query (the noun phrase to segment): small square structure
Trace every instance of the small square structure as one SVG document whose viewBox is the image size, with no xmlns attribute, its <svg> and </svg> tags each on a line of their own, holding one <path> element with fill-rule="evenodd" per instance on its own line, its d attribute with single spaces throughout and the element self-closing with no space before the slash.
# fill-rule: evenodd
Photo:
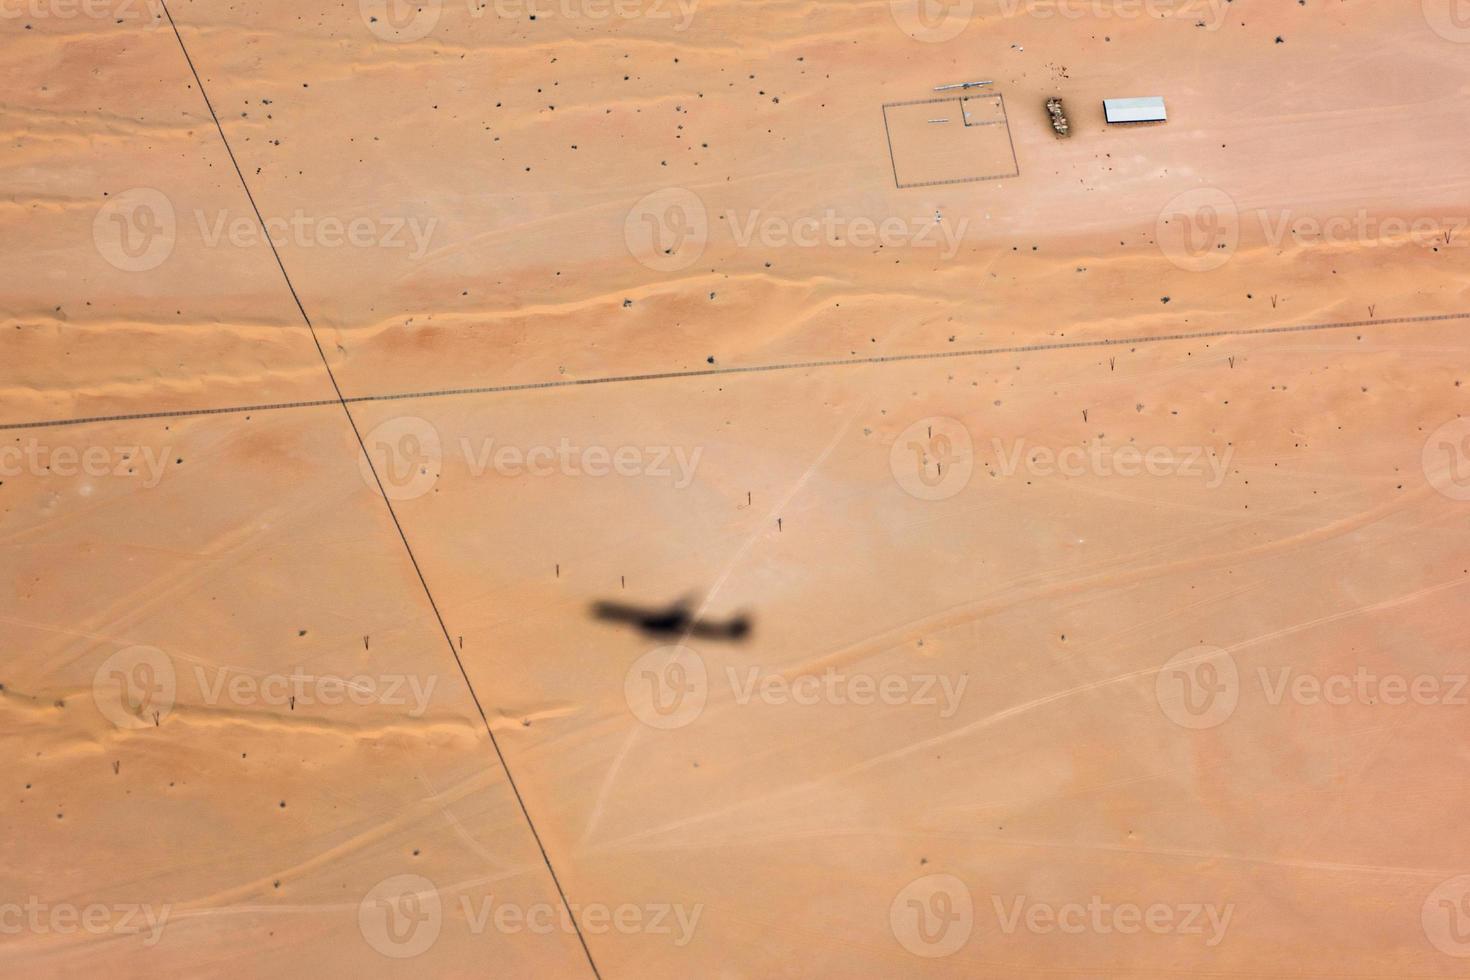
<svg viewBox="0 0 1470 980">
<path fill-rule="evenodd" d="M 1109 124 L 1167 121 L 1167 114 L 1163 97 L 1147 97 L 1112 99 L 1104 99 L 1104 106 L 1106 118 Z"/>
</svg>

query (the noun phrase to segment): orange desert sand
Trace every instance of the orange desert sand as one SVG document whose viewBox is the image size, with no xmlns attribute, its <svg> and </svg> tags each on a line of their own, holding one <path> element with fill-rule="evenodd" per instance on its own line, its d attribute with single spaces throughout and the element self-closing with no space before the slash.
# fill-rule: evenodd
<svg viewBox="0 0 1470 980">
<path fill-rule="evenodd" d="M 6 758 L 0 867 L 0 963 L 11 977 L 1461 977 L 1470 975 L 1470 662 L 1470 265 L 1470 14 L 1460 0 L 872 0 L 339 0 L 3 0 L 0 336 L 0 697 Z M 1103 98 L 1162 95 L 1167 123 L 1106 126 Z M 667 615 L 663 624 L 592 614 L 598 602 Z M 1054 134 L 1044 102 L 1063 98 L 1071 135 Z"/>
</svg>

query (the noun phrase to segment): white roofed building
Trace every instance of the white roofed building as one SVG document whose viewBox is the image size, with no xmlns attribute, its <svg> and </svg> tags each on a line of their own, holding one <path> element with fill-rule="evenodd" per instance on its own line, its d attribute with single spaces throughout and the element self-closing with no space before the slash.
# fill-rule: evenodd
<svg viewBox="0 0 1470 980">
<path fill-rule="evenodd" d="M 1157 96 L 1147 97 L 1112 99 L 1104 99 L 1105 114 L 1108 123 L 1128 123 L 1166 121 L 1167 115 L 1164 99 Z"/>
</svg>

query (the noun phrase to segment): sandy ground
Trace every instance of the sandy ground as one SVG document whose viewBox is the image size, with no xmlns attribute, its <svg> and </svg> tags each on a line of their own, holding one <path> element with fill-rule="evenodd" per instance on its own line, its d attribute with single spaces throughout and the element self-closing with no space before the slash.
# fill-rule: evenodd
<svg viewBox="0 0 1470 980">
<path fill-rule="evenodd" d="M 1470 210 L 1466 210 L 1470 16 L 1453 2 L 1083 2 L 872 3 L 588 0 L 329 4 L 17 0 L 0 6 L 1 241 L 10 274 L 0 281 L 0 708 L 9 782 L 0 794 L 0 962 L 15 976 L 1232 976 L 1470 976 L 1470 845 L 1463 838 L 1470 514 Z M 601 600 L 655 610 L 684 597 L 693 620 L 659 635 L 590 615 Z M 1102 98 L 1165 96 L 1166 125 L 1106 127 Z M 932 92 L 935 84 L 989 78 L 1000 100 Z M 1064 97 L 1073 134 L 1057 138 L 1042 104 Z M 741 616 L 753 625 L 743 642 L 718 633 Z"/>
</svg>

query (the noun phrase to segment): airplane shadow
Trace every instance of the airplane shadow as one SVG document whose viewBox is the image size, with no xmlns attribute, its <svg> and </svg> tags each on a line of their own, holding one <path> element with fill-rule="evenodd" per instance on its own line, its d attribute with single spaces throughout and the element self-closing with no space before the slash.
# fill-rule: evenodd
<svg viewBox="0 0 1470 980">
<path fill-rule="evenodd" d="M 743 612 L 723 621 L 696 620 L 692 610 L 693 600 L 686 598 L 664 607 L 647 607 L 612 601 L 598 601 L 591 606 L 591 615 L 601 621 L 629 626 L 652 638 L 684 637 L 741 642 L 748 638 L 753 628 L 752 618 Z"/>
</svg>

